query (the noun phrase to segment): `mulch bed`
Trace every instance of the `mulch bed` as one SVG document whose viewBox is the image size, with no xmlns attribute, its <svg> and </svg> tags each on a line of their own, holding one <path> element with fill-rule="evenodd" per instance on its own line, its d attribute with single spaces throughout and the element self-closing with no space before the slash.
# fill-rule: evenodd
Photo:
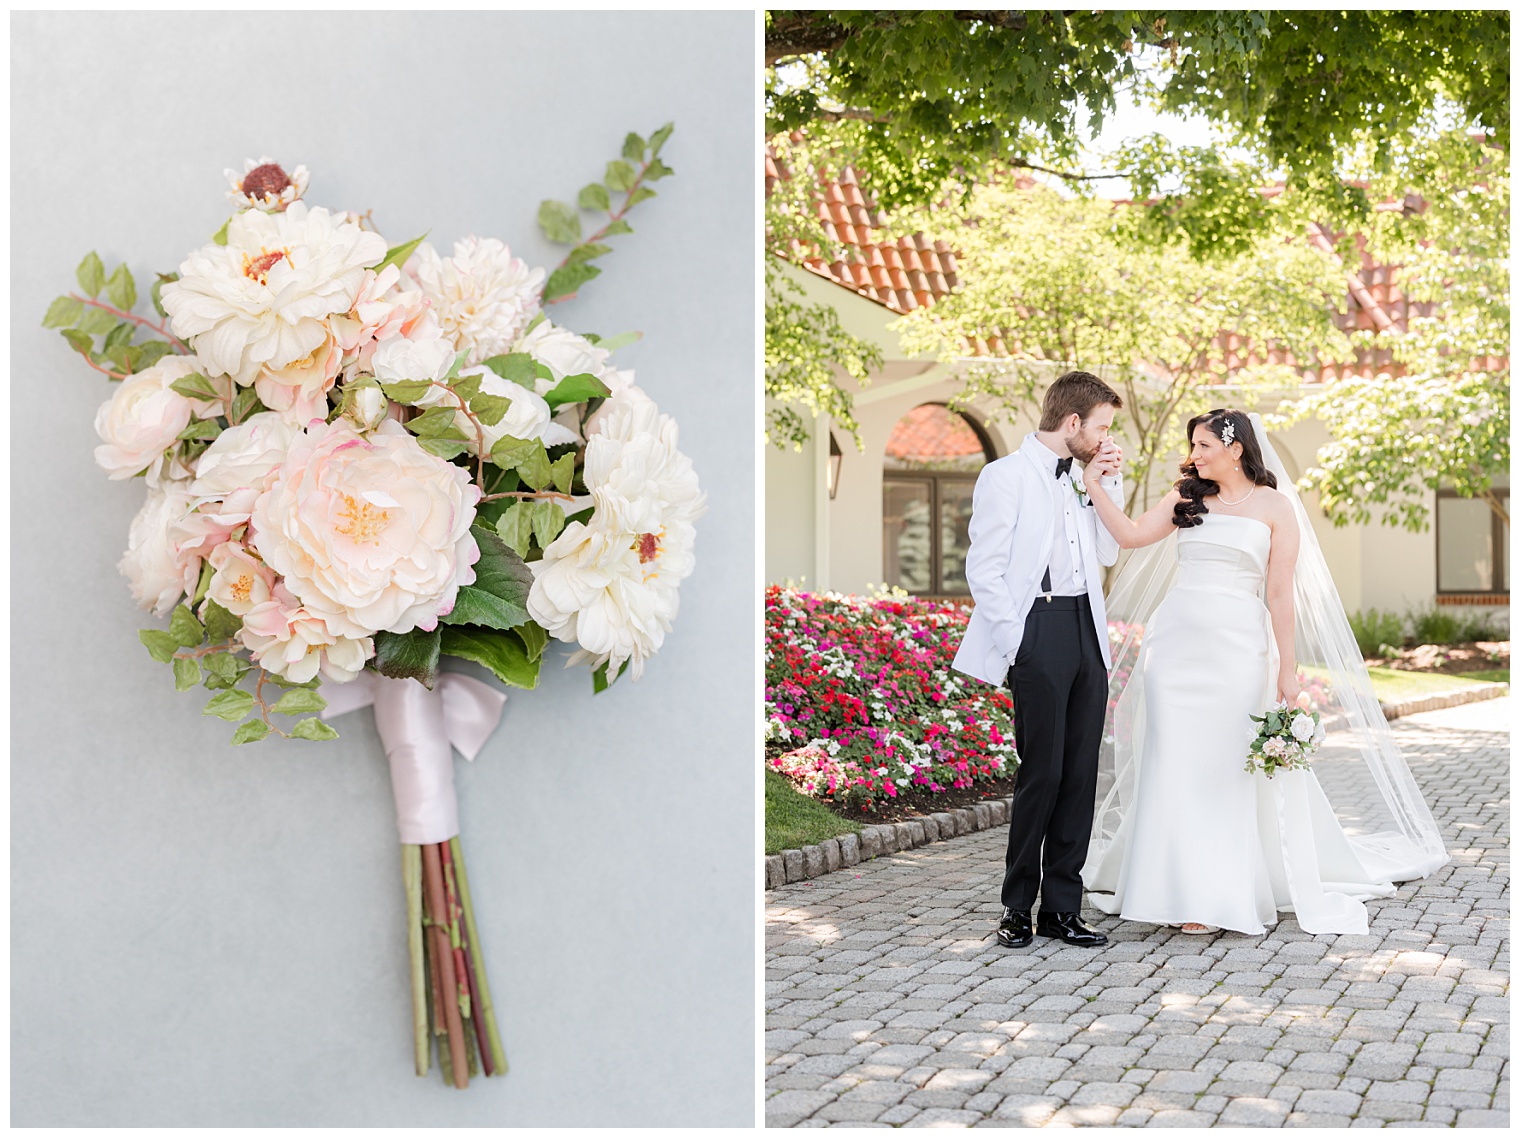
<svg viewBox="0 0 1520 1138">
<path fill-rule="evenodd" d="M 1496 642 L 1476 642 L 1446 645 L 1427 644 L 1400 650 L 1393 657 L 1368 658 L 1367 663 L 1397 670 L 1458 675 L 1467 672 L 1509 668 L 1510 645 L 1508 640 Z"/>
</svg>

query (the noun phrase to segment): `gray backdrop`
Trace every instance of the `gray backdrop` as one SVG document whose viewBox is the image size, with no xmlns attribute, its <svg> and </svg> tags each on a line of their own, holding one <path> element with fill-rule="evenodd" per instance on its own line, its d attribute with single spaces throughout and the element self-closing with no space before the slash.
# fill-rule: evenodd
<svg viewBox="0 0 1520 1138">
<path fill-rule="evenodd" d="M 671 1125 L 752 1123 L 754 1115 L 755 728 L 754 373 L 754 19 L 744 13 L 22 14 L 12 21 L 13 382 L 12 1119 L 16 1125 Z M 511 1072 L 459 1092 L 413 1075 L 400 864 L 385 763 L 367 710 L 338 721 L 341 741 L 229 747 L 230 730 L 148 658 L 135 633 L 148 624 L 115 569 L 143 484 L 108 482 L 92 461 L 94 410 L 110 391 L 39 319 L 90 247 L 147 281 L 208 239 L 229 213 L 222 170 L 263 154 L 311 168 L 310 204 L 367 210 L 393 242 L 429 230 L 441 250 L 469 233 L 502 238 L 534 265 L 562 256 L 536 230 L 536 206 L 597 178 L 629 129 L 646 134 L 669 119 L 677 128 L 663 155 L 673 169 L 581 298 L 553 308 L 553 318 L 581 331 L 646 333 L 618 357 L 680 426 L 710 501 L 675 631 L 642 680 L 592 699 L 589 674 L 550 662 L 538 691 L 510 695 L 501 729 L 473 765 L 456 759 L 464 841 Z"/>
</svg>

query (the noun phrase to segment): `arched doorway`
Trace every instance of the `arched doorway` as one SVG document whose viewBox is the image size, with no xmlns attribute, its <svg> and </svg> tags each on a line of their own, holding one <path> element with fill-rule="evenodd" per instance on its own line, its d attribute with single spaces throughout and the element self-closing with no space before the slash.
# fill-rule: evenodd
<svg viewBox="0 0 1520 1138">
<path fill-rule="evenodd" d="M 973 420 L 939 403 L 917 406 L 895 424 L 886 448 L 883 483 L 883 566 L 885 583 L 925 596 L 968 596 L 965 571 L 973 486 L 982 466 L 997 457 L 987 433 Z"/>
</svg>

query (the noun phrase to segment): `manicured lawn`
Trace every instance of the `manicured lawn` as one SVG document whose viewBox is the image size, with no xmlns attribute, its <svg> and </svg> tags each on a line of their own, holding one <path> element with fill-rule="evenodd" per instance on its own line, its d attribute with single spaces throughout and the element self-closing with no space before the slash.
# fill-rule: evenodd
<svg viewBox="0 0 1520 1138">
<path fill-rule="evenodd" d="M 859 833 L 860 824 L 836 815 L 821 803 L 798 792 L 782 776 L 768 769 L 765 773 L 765 852 L 769 854 L 813 844 L 848 833 Z"/>
<path fill-rule="evenodd" d="M 1473 686 L 1483 682 L 1508 682 L 1508 670 L 1489 670 L 1456 674 L 1413 672 L 1380 667 L 1370 667 L 1369 672 L 1376 694 L 1381 701 L 1388 702 L 1417 698 Z"/>
</svg>

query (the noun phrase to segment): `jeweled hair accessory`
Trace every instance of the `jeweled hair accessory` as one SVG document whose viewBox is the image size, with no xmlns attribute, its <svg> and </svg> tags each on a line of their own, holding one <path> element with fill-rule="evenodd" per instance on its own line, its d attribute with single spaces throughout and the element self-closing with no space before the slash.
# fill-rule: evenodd
<svg viewBox="0 0 1520 1138">
<path fill-rule="evenodd" d="M 1235 439 L 1235 425 L 1233 420 L 1226 420 L 1220 435 L 1221 440 L 1225 446 L 1231 445 Z"/>
</svg>

